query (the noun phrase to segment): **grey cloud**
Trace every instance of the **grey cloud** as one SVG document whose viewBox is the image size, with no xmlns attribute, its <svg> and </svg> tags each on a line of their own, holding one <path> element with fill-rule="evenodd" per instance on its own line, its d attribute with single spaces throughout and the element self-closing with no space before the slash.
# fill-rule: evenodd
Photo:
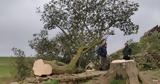
<svg viewBox="0 0 160 84">
<path fill-rule="evenodd" d="M 28 45 L 28 40 L 31 40 L 32 38 L 32 34 L 35 33 L 39 32 L 43 27 L 42 21 L 41 23 L 40 20 L 40 15 L 36 13 L 36 8 L 40 6 L 42 7 L 44 3 L 46 3 L 50 0 L 0 0 L 0 55 L 7 56 L 12 54 L 11 52 L 11 48 L 14 46 L 23 49 L 26 53 L 28 55 L 34 54 L 34 51 L 30 49 L 30 48 Z M 123 33 L 118 30 L 116 30 L 116 35 L 108 37 L 108 50 L 109 54 L 118 50 L 124 47 L 124 43 L 128 40 L 131 39 L 135 39 L 133 40 L 138 41 L 141 36 L 147 31 L 151 28 L 158 24 L 160 25 L 160 4 L 159 6 L 160 0 L 133 0 L 140 4 L 139 10 L 132 16 L 132 19 L 134 23 L 139 25 L 140 27 L 139 31 L 137 35 L 123 36 Z M 54 36 L 60 30 L 55 30 L 50 32 L 51 36 L 50 37 Z"/>
<path fill-rule="evenodd" d="M 138 0 L 140 5 L 139 9 L 132 18 L 133 21 L 140 26 L 140 27 L 139 31 L 138 36 L 142 36 L 144 32 L 148 31 L 151 27 L 152 28 L 157 25 L 160 25 L 160 18 L 159 20 L 160 14 L 160 4 L 159 6 L 160 0 Z"/>
<path fill-rule="evenodd" d="M 27 55 L 31 55 L 33 52 L 34 51 L 30 49 L 28 45 L 28 40 L 31 40 L 32 38 L 32 34 L 38 32 L 39 32 L 40 28 L 41 30 L 43 26 L 39 19 L 40 19 L 40 14 L 39 16 L 36 12 L 36 7 L 32 2 L 31 0 L 10 0 L 2 0 L 0 2 L 0 11 L 1 9 L 2 13 L 0 13 L 0 40 L 1 38 L 0 45 L 0 55 L 5 56 L 11 55 L 11 48 L 14 47 L 14 46 L 22 49 L 25 50 L 25 51 Z"/>
</svg>

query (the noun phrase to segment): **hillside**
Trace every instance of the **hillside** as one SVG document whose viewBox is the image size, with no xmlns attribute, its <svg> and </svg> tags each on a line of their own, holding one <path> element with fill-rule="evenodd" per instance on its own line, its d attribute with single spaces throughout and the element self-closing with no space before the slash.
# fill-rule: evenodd
<svg viewBox="0 0 160 84">
<path fill-rule="evenodd" d="M 160 68 L 160 26 L 156 25 L 158 26 L 153 27 L 152 29 L 148 31 L 141 37 L 139 42 L 133 43 L 129 46 L 133 49 L 132 58 L 135 59 L 140 69 L 142 70 L 155 69 Z M 122 49 L 118 51 L 117 52 L 112 54 L 111 56 L 112 60 L 114 59 L 118 59 L 122 58 Z"/>
</svg>

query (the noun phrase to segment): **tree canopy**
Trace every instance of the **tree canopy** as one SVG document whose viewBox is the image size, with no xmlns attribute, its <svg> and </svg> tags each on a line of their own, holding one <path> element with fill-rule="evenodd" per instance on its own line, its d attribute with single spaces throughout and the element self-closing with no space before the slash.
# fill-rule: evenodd
<svg viewBox="0 0 160 84">
<path fill-rule="evenodd" d="M 51 30 L 58 29 L 62 31 L 53 39 L 48 41 L 48 37 L 45 38 L 45 36 L 43 37 L 40 35 L 44 33 L 42 31 L 41 34 L 38 34 L 40 39 L 33 39 L 30 43 L 31 47 L 37 51 L 41 49 L 45 51 L 41 53 L 39 51 L 38 54 L 44 55 L 44 53 L 50 53 L 46 50 L 51 47 L 56 49 L 51 49 L 49 50 L 52 54 L 57 52 L 58 53 L 63 52 L 65 55 L 62 57 L 69 56 L 70 60 L 69 61 L 73 58 L 73 54 L 77 54 L 78 50 L 82 48 L 82 50 L 79 55 L 78 60 L 81 55 L 85 55 L 89 56 L 88 54 L 91 50 L 94 51 L 94 47 L 102 41 L 103 36 L 111 34 L 112 27 L 113 28 L 115 28 L 119 29 L 124 32 L 124 35 L 128 35 L 132 34 L 137 33 L 138 29 L 138 25 L 136 25 L 131 21 L 131 17 L 134 13 L 134 12 L 138 10 L 138 3 L 133 2 L 129 0 L 52 0 L 48 3 L 44 5 L 44 10 L 38 12 L 42 15 L 41 21 L 43 21 L 44 25 L 44 29 L 49 30 Z M 41 44 L 47 44 L 53 43 L 54 41 L 53 45 L 46 45 L 49 47 L 45 48 L 41 48 L 40 46 L 46 46 Z M 59 44 L 58 48 L 55 47 Z M 83 56 L 84 59 L 87 56 Z M 44 35 L 48 36 L 46 35 L 48 34 L 44 34 Z M 36 34 L 35 37 L 37 36 Z M 53 54 L 56 55 L 58 54 Z"/>
</svg>

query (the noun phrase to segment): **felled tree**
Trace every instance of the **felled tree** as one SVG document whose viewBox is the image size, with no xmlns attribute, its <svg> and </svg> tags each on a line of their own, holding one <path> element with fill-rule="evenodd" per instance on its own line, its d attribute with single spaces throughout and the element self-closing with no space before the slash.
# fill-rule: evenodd
<svg viewBox="0 0 160 84">
<path fill-rule="evenodd" d="M 34 39 L 30 40 L 29 43 L 30 47 L 33 49 L 37 52 L 36 57 L 39 59 L 51 60 L 55 60 L 60 61 L 65 63 L 69 63 L 71 59 L 73 54 L 76 53 L 76 49 L 74 47 L 74 43 L 67 42 L 68 38 L 66 37 L 62 34 L 58 34 L 55 38 L 49 39 L 48 36 L 48 31 L 46 30 L 41 30 L 41 32 L 39 33 L 37 33 L 33 35 Z M 83 67 L 84 69 L 85 65 L 86 65 L 91 61 L 96 61 L 94 62 L 98 61 L 97 58 L 97 57 L 95 53 L 95 48 L 93 48 L 87 52 L 81 56 L 81 57 L 78 62 L 77 64 L 79 67 Z M 89 61 L 84 61 L 86 60 L 91 60 Z"/>
<path fill-rule="evenodd" d="M 70 73 L 68 72 L 73 73 L 75 70 L 77 61 L 78 61 L 80 57 L 84 55 L 87 52 L 98 44 L 102 42 L 102 37 L 109 34 L 112 28 L 117 28 L 124 32 L 124 35 L 129 35 L 135 33 L 137 33 L 138 29 L 138 26 L 133 23 L 130 18 L 138 8 L 138 3 L 135 3 L 128 0 L 53 0 L 48 3 L 44 5 L 44 10 L 41 12 L 42 16 L 41 20 L 42 20 L 44 24 L 44 28 L 48 30 L 57 29 L 61 30 L 62 35 L 66 37 L 65 41 L 61 41 L 61 44 L 67 53 L 68 52 L 70 51 L 67 51 L 73 49 L 77 51 L 70 57 L 72 57 L 70 62 L 69 63 L 69 64 L 63 66 L 59 66 L 55 64 L 51 63 L 54 68 L 53 71 L 56 73 L 66 73 L 64 72 Z M 65 46 L 70 43 L 72 47 L 72 48 Z"/>
</svg>

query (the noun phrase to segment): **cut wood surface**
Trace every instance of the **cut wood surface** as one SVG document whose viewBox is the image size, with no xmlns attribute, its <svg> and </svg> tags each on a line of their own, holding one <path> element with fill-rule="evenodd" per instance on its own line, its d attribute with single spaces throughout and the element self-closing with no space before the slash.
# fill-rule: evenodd
<svg viewBox="0 0 160 84">
<path fill-rule="evenodd" d="M 34 75 L 41 76 L 45 75 L 49 75 L 52 74 L 52 66 L 49 64 L 45 64 L 42 59 L 39 59 L 35 61 L 33 65 L 33 69 Z"/>
</svg>

